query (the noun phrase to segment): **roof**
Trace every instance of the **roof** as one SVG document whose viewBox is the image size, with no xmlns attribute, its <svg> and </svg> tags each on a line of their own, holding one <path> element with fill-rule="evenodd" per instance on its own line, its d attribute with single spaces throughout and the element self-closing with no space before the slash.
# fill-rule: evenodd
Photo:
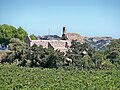
<svg viewBox="0 0 120 90">
<path fill-rule="evenodd" d="M 73 41 L 71 40 L 76 40 L 82 43 L 83 41 L 84 43 L 83 37 L 76 33 L 67 33 L 66 35 L 69 41 L 70 40 Z"/>
</svg>

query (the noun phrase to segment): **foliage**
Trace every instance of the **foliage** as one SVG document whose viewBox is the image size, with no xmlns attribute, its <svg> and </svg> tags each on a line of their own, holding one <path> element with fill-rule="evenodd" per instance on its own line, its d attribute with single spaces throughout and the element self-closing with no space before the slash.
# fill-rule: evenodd
<svg viewBox="0 0 120 90">
<path fill-rule="evenodd" d="M 5 60 L 1 61 L 3 62 L 7 62 L 11 64 L 15 62 L 16 64 L 16 65 L 20 66 L 29 67 L 36 67 L 51 68 L 55 68 L 62 67 L 64 65 L 65 57 L 63 53 L 56 51 L 55 51 L 51 48 L 45 49 L 47 48 L 44 48 L 41 46 L 38 47 L 37 45 L 33 45 L 32 47 L 27 46 L 27 45 L 19 40 L 19 39 L 14 38 L 10 40 L 11 43 L 9 45 L 9 50 L 11 50 L 10 54 L 9 52 Z"/>
<path fill-rule="evenodd" d="M 28 35 L 26 31 L 23 29 L 21 28 L 23 27 L 19 27 L 17 30 L 15 27 L 5 24 L 1 25 L 0 26 L 0 44 L 8 45 L 9 44 L 9 40 L 12 38 L 17 38 L 21 40 L 22 41 L 24 41 L 24 38 Z"/>
<path fill-rule="evenodd" d="M 108 47 L 108 51 L 106 51 L 106 55 L 109 60 L 110 58 L 110 61 L 114 64 L 119 68 L 120 68 L 120 39 L 116 39 L 112 41 Z"/>
<path fill-rule="evenodd" d="M 0 90 L 119 90 L 120 86 L 120 70 L 94 70 L 90 71 L 82 70 L 72 70 L 68 71 L 64 70 L 48 69 L 35 68 L 31 68 L 17 67 L 13 65 L 0 65 Z"/>
<path fill-rule="evenodd" d="M 14 62 L 14 61 L 21 61 L 21 59 L 23 59 L 24 54 L 29 47 L 28 46 L 28 45 L 22 42 L 20 42 L 22 41 L 16 38 L 11 38 L 13 39 L 10 39 L 9 49 L 10 51 L 6 57 L 7 58 L 2 61 L 3 62 L 9 62 L 10 64 Z M 23 55 L 23 56 L 22 57 L 22 55 Z M 17 62 L 17 63 L 18 63 L 19 62 Z"/>
<path fill-rule="evenodd" d="M 11 64 L 15 62 L 17 66 L 31 67 L 35 67 L 52 68 L 63 68 L 68 67 L 73 68 L 77 68 L 82 70 L 85 69 L 89 70 L 94 69 L 107 69 L 116 68 L 120 68 L 120 64 L 119 53 L 118 51 L 112 51 L 111 48 L 106 51 L 96 51 L 90 47 L 87 43 L 81 44 L 79 42 L 73 41 L 71 47 L 68 52 L 64 55 L 65 54 L 57 51 L 55 51 L 51 48 L 46 49 L 41 46 L 34 45 L 31 47 L 30 47 L 16 38 L 12 38 L 10 41 L 9 48 L 11 51 L 7 56 L 2 62 L 9 62 Z M 113 54 L 115 52 L 118 54 Z M 109 46 L 112 47 L 112 44 Z M 117 50 L 119 50 L 118 48 Z"/>
<path fill-rule="evenodd" d="M 102 62 L 102 61 L 106 60 L 106 58 L 104 54 L 104 51 L 96 51 L 92 56 L 92 60 L 95 64 L 95 67 L 99 69 L 103 66 L 101 66 Z"/>
<path fill-rule="evenodd" d="M 33 33 L 31 36 L 30 34 L 30 38 L 33 40 L 37 40 L 37 38 Z"/>
<path fill-rule="evenodd" d="M 70 44 L 72 44 L 70 49 L 67 53 L 67 57 L 71 58 L 72 60 L 72 65 L 80 69 L 90 69 L 95 67 L 95 66 L 91 58 L 93 54 L 94 50 L 95 49 L 93 49 L 86 43 L 82 44 L 78 42 L 74 41 Z"/>
<path fill-rule="evenodd" d="M 81 44 L 79 42 L 73 41 L 70 49 L 67 53 L 67 57 L 71 58 L 73 62 L 72 61 L 72 66 L 82 69 L 106 69 L 110 68 L 109 69 L 117 67 L 118 68 L 120 68 L 120 39 L 115 39 L 117 40 L 113 40 L 108 47 L 108 50 L 107 51 L 103 51 L 99 50 L 97 51 L 90 47 L 87 43 Z M 82 53 L 85 51 L 87 53 Z"/>
<path fill-rule="evenodd" d="M 21 27 L 20 26 L 17 30 L 17 33 L 15 34 L 15 38 L 17 38 L 21 40 L 23 43 L 25 38 L 27 35 L 28 35 L 26 31 Z"/>
<path fill-rule="evenodd" d="M 101 65 L 102 69 L 109 69 L 112 68 L 110 69 L 115 68 L 115 65 L 110 62 L 110 60 L 105 60 L 101 62 Z"/>
</svg>

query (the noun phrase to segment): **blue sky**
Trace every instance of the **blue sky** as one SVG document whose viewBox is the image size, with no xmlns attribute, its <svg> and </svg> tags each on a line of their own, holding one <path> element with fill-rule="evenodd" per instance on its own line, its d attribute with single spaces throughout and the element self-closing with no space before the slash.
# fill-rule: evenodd
<svg viewBox="0 0 120 90">
<path fill-rule="evenodd" d="M 20 26 L 22 26 L 29 34 L 42 35 L 52 34 L 61 35 L 62 33 L 62 27 L 65 26 L 66 26 L 69 32 L 74 32 L 78 33 L 83 36 L 110 36 L 114 38 L 120 38 L 120 0 L 0 0 L 0 24 L 7 24 L 15 26 L 16 28 Z"/>
</svg>

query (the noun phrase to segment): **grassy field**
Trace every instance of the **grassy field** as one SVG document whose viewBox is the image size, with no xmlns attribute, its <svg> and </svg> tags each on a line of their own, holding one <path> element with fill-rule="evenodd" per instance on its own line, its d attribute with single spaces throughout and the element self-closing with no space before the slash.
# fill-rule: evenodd
<svg viewBox="0 0 120 90">
<path fill-rule="evenodd" d="M 99 70 L 87 71 L 73 70 L 69 71 L 52 69 L 43 69 L 43 70 L 39 68 L 32 68 L 18 67 L 11 65 L 0 65 L 0 90 L 120 90 L 120 70 Z"/>
</svg>

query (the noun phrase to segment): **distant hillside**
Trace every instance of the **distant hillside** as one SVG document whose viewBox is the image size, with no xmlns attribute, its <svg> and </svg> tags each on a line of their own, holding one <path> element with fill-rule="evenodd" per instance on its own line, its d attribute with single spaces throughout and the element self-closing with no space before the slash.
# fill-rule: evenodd
<svg viewBox="0 0 120 90">
<path fill-rule="evenodd" d="M 106 50 L 107 49 L 106 46 L 112 41 L 112 37 L 86 37 L 84 38 L 85 42 L 86 42 L 91 45 L 91 46 L 97 50 Z"/>
<path fill-rule="evenodd" d="M 38 36 L 38 39 L 41 40 L 60 40 L 62 38 L 57 35 L 45 35 L 43 36 Z"/>
</svg>

